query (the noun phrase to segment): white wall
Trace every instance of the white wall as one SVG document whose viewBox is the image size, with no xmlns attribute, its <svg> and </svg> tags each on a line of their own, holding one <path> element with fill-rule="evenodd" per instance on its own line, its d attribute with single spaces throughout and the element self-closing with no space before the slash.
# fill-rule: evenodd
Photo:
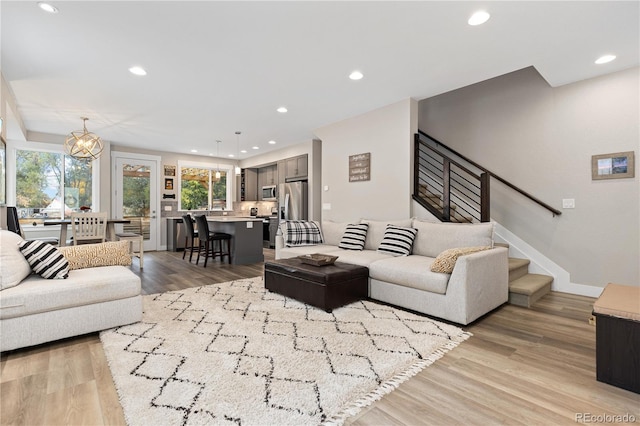
<svg viewBox="0 0 640 426">
<path fill-rule="evenodd" d="M 412 135 L 416 131 L 417 117 L 417 102 L 412 99 L 407 99 L 361 115 L 319 128 L 314 132 L 322 141 L 322 220 L 352 221 L 362 218 L 385 220 L 390 219 L 407 218 L 411 216 L 411 183 L 412 167 L 411 163 Z M 371 152 L 371 177 L 370 181 L 349 182 L 348 171 L 349 155 Z"/>
<path fill-rule="evenodd" d="M 602 287 L 610 282 L 640 286 L 640 207 L 638 162 L 640 131 L 639 67 L 555 88 L 550 87 L 534 68 L 529 68 L 421 101 L 419 121 L 420 129 L 543 201 L 559 209 L 564 198 L 575 198 L 576 209 L 562 209 L 562 215 L 554 218 L 551 213 L 505 187 L 497 181 L 492 181 L 492 218 L 569 272 L 573 283 Z M 636 160 L 635 179 L 591 180 L 591 155 L 635 150 Z"/>
</svg>

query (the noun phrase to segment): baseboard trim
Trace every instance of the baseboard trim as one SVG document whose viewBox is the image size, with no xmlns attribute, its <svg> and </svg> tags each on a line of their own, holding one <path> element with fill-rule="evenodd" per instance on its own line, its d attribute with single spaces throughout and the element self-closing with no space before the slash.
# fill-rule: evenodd
<svg viewBox="0 0 640 426">
<path fill-rule="evenodd" d="M 561 289 L 553 290 L 556 291 L 561 292 L 590 297 L 598 298 L 604 289 L 603 287 L 597 287 L 589 285 L 574 283 L 568 283 Z"/>
</svg>

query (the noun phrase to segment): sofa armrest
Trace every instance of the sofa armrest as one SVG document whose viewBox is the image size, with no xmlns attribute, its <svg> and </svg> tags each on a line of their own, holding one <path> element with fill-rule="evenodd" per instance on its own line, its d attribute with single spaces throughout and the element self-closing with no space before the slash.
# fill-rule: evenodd
<svg viewBox="0 0 640 426">
<path fill-rule="evenodd" d="M 447 295 L 451 294 L 461 305 L 457 307 L 465 311 L 467 316 L 467 323 L 472 321 L 508 301 L 508 250 L 503 247 L 495 247 L 495 248 L 466 255 L 458 258 L 448 284 Z"/>
</svg>

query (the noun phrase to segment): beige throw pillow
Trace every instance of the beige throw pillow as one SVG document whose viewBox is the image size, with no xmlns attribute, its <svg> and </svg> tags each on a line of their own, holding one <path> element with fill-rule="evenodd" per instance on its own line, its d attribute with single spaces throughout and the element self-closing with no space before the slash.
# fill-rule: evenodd
<svg viewBox="0 0 640 426">
<path fill-rule="evenodd" d="M 127 266 L 131 265 L 130 245 L 129 241 L 123 240 L 103 243 L 61 247 L 58 249 L 68 261 L 70 270 L 104 266 L 109 266 L 118 265 Z"/>
<path fill-rule="evenodd" d="M 431 266 L 430 270 L 433 272 L 451 274 L 455 266 L 458 257 L 481 251 L 490 249 L 492 247 L 486 246 L 481 246 L 477 247 L 468 247 L 448 249 L 439 254 Z"/>
</svg>

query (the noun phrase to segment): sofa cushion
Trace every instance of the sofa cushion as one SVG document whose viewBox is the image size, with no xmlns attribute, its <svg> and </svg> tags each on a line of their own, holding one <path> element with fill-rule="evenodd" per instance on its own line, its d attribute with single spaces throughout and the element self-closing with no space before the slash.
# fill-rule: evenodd
<svg viewBox="0 0 640 426">
<path fill-rule="evenodd" d="M 383 221 L 363 220 L 360 223 L 368 223 L 369 227 L 367 233 L 367 237 L 365 243 L 365 250 L 377 250 L 384 237 L 387 225 L 391 224 L 396 226 L 407 227 L 411 226 L 412 220 L 410 219 L 399 220 Z"/>
<path fill-rule="evenodd" d="M 39 240 L 21 241 L 18 245 L 21 252 L 30 264 L 33 271 L 46 279 L 67 279 L 69 271 L 69 263 L 58 249 L 50 244 Z"/>
<path fill-rule="evenodd" d="M 437 256 L 430 268 L 431 272 L 450 274 L 453 272 L 458 257 L 476 252 L 490 249 L 492 247 L 486 246 L 482 246 L 478 247 L 468 247 L 449 249 L 444 251 Z"/>
<path fill-rule="evenodd" d="M 493 223 L 465 224 L 441 223 L 428 222 L 413 220 L 413 227 L 418 229 L 418 234 L 413 246 L 413 254 L 436 258 L 441 252 L 453 248 L 465 247 L 486 246 L 493 247 Z"/>
<path fill-rule="evenodd" d="M 364 247 L 368 228 L 368 224 L 363 223 L 361 224 L 349 224 L 346 228 L 341 240 L 338 246 L 342 249 L 355 250 L 361 251 Z"/>
<path fill-rule="evenodd" d="M 345 232 L 346 228 L 349 223 L 345 222 L 323 221 L 322 224 L 321 229 L 324 243 L 329 245 L 338 246 Z"/>
<path fill-rule="evenodd" d="M 18 245 L 20 242 L 24 241 L 22 237 L 17 234 L 7 230 L 0 230 L 0 291 L 17 285 L 32 273 L 31 267 L 20 251 Z"/>
<path fill-rule="evenodd" d="M 411 255 L 409 256 L 393 257 L 377 261 L 369 265 L 370 274 L 370 278 L 403 286 L 445 295 L 447 288 L 450 276 L 449 274 L 439 274 L 430 271 L 430 267 L 435 259 L 430 257 Z"/>
<path fill-rule="evenodd" d="M 292 220 L 288 220 L 283 223 L 286 229 L 285 238 L 285 245 L 289 247 L 294 246 L 314 245 L 323 243 L 322 235 L 318 223 L 314 221 Z"/>
<path fill-rule="evenodd" d="M 411 254 L 412 246 L 417 233 L 416 229 L 408 227 L 402 227 L 391 225 L 387 225 L 383 240 L 378 248 L 378 251 L 396 256 L 406 256 Z"/>
<path fill-rule="evenodd" d="M 335 262 L 341 262 L 353 264 L 361 266 L 368 266 L 374 262 L 392 257 L 391 255 L 375 251 L 376 250 L 367 250 L 359 251 L 340 249 L 323 253 L 339 257 Z"/>
<path fill-rule="evenodd" d="M 12 318 L 44 312 L 133 297 L 140 294 L 140 278 L 129 269 L 122 266 L 104 266 L 106 267 L 82 269 L 70 271 L 68 279 L 52 281 L 33 275 L 26 279 L 18 286 L 2 291 L 0 295 L 0 319 Z"/>
<path fill-rule="evenodd" d="M 70 270 L 89 268 L 104 266 L 114 266 L 116 265 L 127 266 L 131 265 L 130 242 L 126 240 L 120 241 L 113 241 L 95 244 L 89 244 L 73 246 L 60 247 L 59 250 L 69 262 Z"/>
</svg>

